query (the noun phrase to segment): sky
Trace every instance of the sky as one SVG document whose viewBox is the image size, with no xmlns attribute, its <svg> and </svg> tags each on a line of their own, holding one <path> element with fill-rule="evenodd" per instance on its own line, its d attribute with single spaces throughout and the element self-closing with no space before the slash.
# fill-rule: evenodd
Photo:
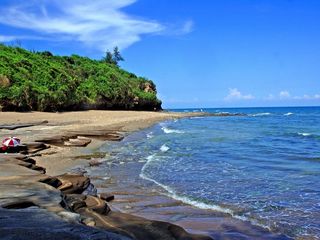
<svg viewBox="0 0 320 240">
<path fill-rule="evenodd" d="M 56 0 L 0 0 L 0 42 L 10 45 L 19 45 L 30 50 L 42 51 L 47 50 L 59 55 L 76 54 L 101 59 L 107 50 L 112 50 L 114 46 L 118 46 L 125 61 L 120 63 L 122 68 L 153 80 L 157 86 L 159 98 L 163 101 L 164 108 L 287 106 L 320 106 L 320 1 L 316 0 L 159 0 L 74 0 L 70 1 Z"/>
</svg>

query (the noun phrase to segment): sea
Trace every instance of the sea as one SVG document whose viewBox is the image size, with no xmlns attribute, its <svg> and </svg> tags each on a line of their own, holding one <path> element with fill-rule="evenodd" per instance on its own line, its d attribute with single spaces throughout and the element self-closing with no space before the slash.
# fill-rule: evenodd
<svg viewBox="0 0 320 240">
<path fill-rule="evenodd" d="M 189 112 L 199 112 L 241 114 L 237 116 L 220 116 L 192 117 L 172 120 L 161 122 L 147 129 L 130 134 L 121 142 L 104 144 L 99 150 L 108 153 L 105 158 L 107 162 L 126 168 L 131 161 L 136 163 L 134 170 L 139 179 L 157 186 L 165 195 L 197 208 L 211 210 L 227 214 L 232 218 L 242 221 L 248 221 L 252 224 L 289 237 L 299 239 L 320 239 L 320 107 L 270 107 L 268 108 L 221 108 L 199 109 L 176 109 L 170 111 Z M 105 169 L 100 170 L 99 174 L 105 174 L 107 179 L 109 173 L 106 168 L 111 165 L 105 164 Z"/>
</svg>

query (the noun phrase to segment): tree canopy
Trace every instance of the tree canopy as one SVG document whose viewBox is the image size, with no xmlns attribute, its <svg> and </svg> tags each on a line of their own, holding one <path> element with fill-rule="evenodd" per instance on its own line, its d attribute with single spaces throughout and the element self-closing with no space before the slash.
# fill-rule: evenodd
<svg viewBox="0 0 320 240">
<path fill-rule="evenodd" d="M 31 52 L 19 47 L 11 47 L 0 44 L 0 110 L 5 111 L 28 111 L 32 110 L 43 111 L 56 111 L 71 110 L 94 109 L 126 109 L 149 110 L 157 110 L 161 109 L 161 102 L 156 95 L 156 87 L 152 81 L 121 69 L 117 64 L 122 58 L 118 49 L 116 47 L 111 59 L 116 60 L 116 64 L 108 62 L 104 59 L 99 61 L 76 55 L 66 56 L 56 56 L 47 51 L 43 52 Z"/>
</svg>

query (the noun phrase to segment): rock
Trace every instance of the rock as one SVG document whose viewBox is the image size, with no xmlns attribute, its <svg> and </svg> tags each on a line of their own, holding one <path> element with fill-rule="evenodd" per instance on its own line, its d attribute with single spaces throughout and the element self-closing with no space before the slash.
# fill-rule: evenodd
<svg viewBox="0 0 320 240">
<path fill-rule="evenodd" d="M 44 178 L 39 180 L 39 182 L 41 182 L 49 185 L 55 188 L 57 188 L 62 185 L 61 181 L 57 178 L 56 177 L 52 177 L 46 176 L 48 177 L 44 177 Z"/>
<path fill-rule="evenodd" d="M 123 134 L 113 130 L 106 130 L 102 129 L 100 130 L 96 129 L 98 130 L 82 131 L 84 130 L 78 131 L 69 131 L 68 133 L 72 135 L 81 136 L 89 138 L 99 139 L 105 141 L 120 141 L 124 138 Z"/>
<path fill-rule="evenodd" d="M 86 146 L 90 143 L 91 143 L 92 140 L 90 138 L 80 137 L 78 136 L 76 139 L 72 139 L 72 138 L 67 141 L 64 142 L 64 145 L 67 146 L 86 147 L 84 146 Z"/>
<path fill-rule="evenodd" d="M 62 146 L 64 145 L 64 141 L 68 139 L 68 136 L 58 135 L 49 135 L 51 136 L 46 136 L 40 139 L 35 140 L 35 142 L 40 142 L 44 143 L 58 146 Z"/>
<path fill-rule="evenodd" d="M 86 196 L 85 201 L 87 208 L 88 208 L 100 214 L 105 215 L 109 212 L 110 212 L 110 209 L 105 201 L 99 198 L 92 196 Z"/>
<path fill-rule="evenodd" d="M 40 125 L 46 124 L 49 122 L 45 120 L 46 121 L 31 123 L 16 124 L 8 125 L 0 125 L 0 129 L 14 130 L 20 128 L 30 127 Z"/>
<path fill-rule="evenodd" d="M 100 198 L 108 202 L 113 201 L 115 197 L 114 196 L 114 195 L 107 193 L 100 193 L 99 196 Z"/>
<path fill-rule="evenodd" d="M 42 142 L 24 142 L 22 146 L 25 146 L 26 147 L 26 151 L 30 154 L 32 154 L 48 148 L 49 148 L 49 146 Z"/>
<path fill-rule="evenodd" d="M 56 177 L 62 184 L 57 188 L 60 190 L 64 193 L 66 194 L 75 193 L 80 194 L 88 187 L 90 183 L 90 179 L 89 178 L 82 175 L 74 174 L 64 174 Z"/>
<path fill-rule="evenodd" d="M 83 208 L 89 209 L 93 211 L 102 215 L 106 215 L 110 210 L 110 209 L 105 201 L 99 198 L 92 196 L 88 196 L 80 194 L 67 194 L 64 199 L 66 206 L 71 210 L 75 212 L 79 212 L 80 209 L 85 209 Z"/>
<path fill-rule="evenodd" d="M 93 227 L 97 224 L 96 223 L 93 218 L 84 218 L 81 222 L 86 225 L 89 226 Z"/>
<path fill-rule="evenodd" d="M 90 167 L 97 166 L 98 166 L 102 164 L 104 162 L 99 159 L 92 159 L 89 161 L 89 165 Z"/>
<path fill-rule="evenodd" d="M 78 209 L 87 207 L 85 200 L 85 195 L 77 194 L 67 194 L 64 198 L 64 202 L 66 207 L 70 209 L 71 211 L 76 212 L 77 212 Z"/>
<path fill-rule="evenodd" d="M 82 194 L 94 196 L 97 196 L 97 190 L 95 186 L 94 185 L 90 183 L 89 185 Z"/>
<path fill-rule="evenodd" d="M 88 239 L 93 240 L 129 240 L 130 238 L 106 231 L 106 230 L 94 228 L 79 224 L 73 224 L 65 221 L 55 215 L 37 207 L 31 207 L 31 208 L 16 210 L 0 209 L 0 235 L 2 240 L 44 240 L 61 240 L 65 239 L 70 240 Z"/>
<path fill-rule="evenodd" d="M 69 222 L 75 223 L 79 223 L 81 221 L 81 217 L 80 214 L 74 213 L 75 212 L 66 211 L 62 211 L 58 213 L 58 215 Z"/>
<path fill-rule="evenodd" d="M 81 208 L 77 211 L 83 216 L 95 219 L 96 227 L 106 229 L 113 232 L 138 240 L 147 240 L 145 239 L 159 240 L 212 240 L 212 238 L 206 236 L 191 234 L 187 232 L 182 228 L 176 225 L 169 223 L 165 222 L 148 220 L 143 218 L 119 212 L 115 212 L 111 211 L 106 215 L 99 215 L 95 212 L 91 211 L 87 208 Z"/>
</svg>

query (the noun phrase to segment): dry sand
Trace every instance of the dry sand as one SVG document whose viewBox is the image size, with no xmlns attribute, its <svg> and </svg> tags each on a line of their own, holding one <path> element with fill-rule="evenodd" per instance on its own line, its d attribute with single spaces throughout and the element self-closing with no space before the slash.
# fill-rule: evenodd
<svg viewBox="0 0 320 240">
<path fill-rule="evenodd" d="M 124 134 L 151 126 L 156 123 L 164 120 L 184 117 L 198 115 L 194 113 L 151 112 L 133 111 L 106 111 L 93 110 L 89 111 L 69 112 L 56 113 L 40 112 L 28 112 L 24 113 L 12 112 L 0 112 L 0 125 L 6 125 L 32 123 L 36 123 L 48 120 L 47 124 L 13 130 L 0 129 L 0 137 L 3 138 L 7 136 L 18 136 L 23 141 L 33 141 L 48 136 L 62 134 L 67 131 L 85 131 L 87 132 L 99 130 L 115 130 Z M 80 156 L 88 149 L 98 148 L 103 141 L 93 140 L 86 148 L 72 147 L 59 147 L 51 146 L 51 148 L 41 153 L 44 155 L 41 157 L 34 157 L 37 161 L 38 165 L 45 167 L 48 175 L 54 175 L 61 174 L 78 165 L 87 164 L 86 160 L 75 160 L 75 157 Z"/>
</svg>

